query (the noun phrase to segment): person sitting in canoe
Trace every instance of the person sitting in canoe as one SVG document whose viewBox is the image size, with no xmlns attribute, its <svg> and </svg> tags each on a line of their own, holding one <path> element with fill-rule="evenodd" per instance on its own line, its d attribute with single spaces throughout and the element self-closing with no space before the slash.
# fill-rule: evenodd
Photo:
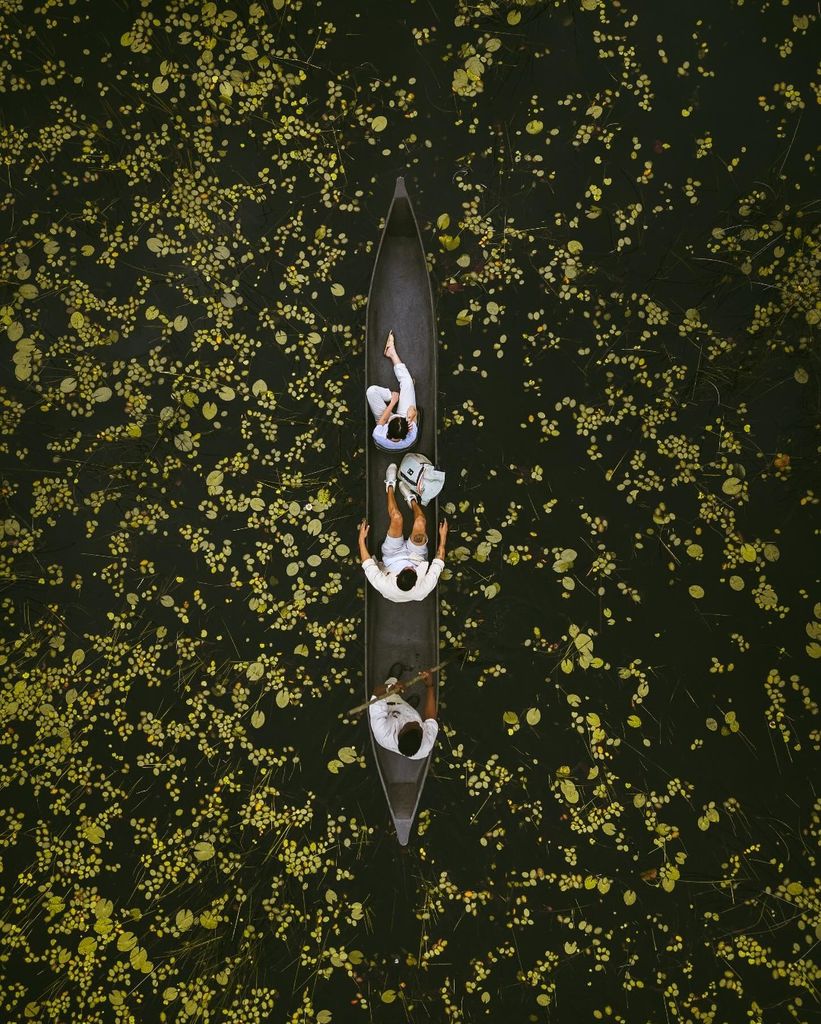
<svg viewBox="0 0 821 1024">
<path fill-rule="evenodd" d="M 443 568 L 448 527 L 446 518 L 439 528 L 439 542 L 434 559 L 428 564 L 428 542 L 425 512 L 417 502 L 409 485 L 403 480 L 399 482 L 399 488 L 409 505 L 413 515 L 413 526 L 409 539 L 404 538 L 403 516 L 396 501 L 394 491 L 397 481 L 397 466 L 393 462 L 388 468 L 385 480 L 389 521 L 388 531 L 382 546 L 382 561 L 377 561 L 369 554 L 367 543 L 369 524 L 363 519 L 359 529 L 359 547 L 362 567 L 369 582 L 387 599 L 396 602 L 421 601 L 433 591 Z"/>
<path fill-rule="evenodd" d="M 421 714 L 398 693 L 403 687 L 394 675 L 390 676 L 382 686 L 375 689 L 368 711 L 374 738 L 381 746 L 411 759 L 423 759 L 432 750 L 438 731 L 434 682 L 430 671 L 426 670 L 419 674 L 424 680 L 426 689 L 424 706 Z M 385 699 L 376 699 L 387 693 Z"/>
<path fill-rule="evenodd" d="M 406 366 L 400 359 L 395 348 L 393 330 L 388 333 L 384 354 L 393 362 L 394 372 L 400 387 L 399 392 L 392 392 L 387 388 L 372 384 L 367 390 L 367 401 L 377 422 L 372 433 L 375 445 L 384 450 L 392 451 L 409 449 L 416 441 L 418 430 L 416 401 L 414 385 L 411 375 Z"/>
</svg>

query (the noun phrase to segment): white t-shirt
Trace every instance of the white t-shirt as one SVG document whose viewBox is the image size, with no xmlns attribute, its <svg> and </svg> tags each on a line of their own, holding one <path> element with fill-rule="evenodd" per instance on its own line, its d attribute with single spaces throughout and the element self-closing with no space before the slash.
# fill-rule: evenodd
<svg viewBox="0 0 821 1024">
<path fill-rule="evenodd" d="M 387 438 L 388 423 L 378 424 L 373 428 L 372 436 L 377 447 L 387 451 L 392 451 L 403 450 L 414 444 L 417 438 L 417 424 L 415 420 L 409 426 L 405 438 L 395 441 Z M 391 416 L 390 419 L 396 418 Z"/>
<path fill-rule="evenodd" d="M 422 726 L 422 739 L 418 751 L 412 755 L 400 755 L 415 759 L 421 759 L 427 756 L 432 749 L 438 732 L 438 724 L 436 718 L 422 719 L 418 712 L 398 694 L 392 694 L 383 699 L 370 698 L 372 702 L 368 709 L 371 726 L 375 739 L 382 747 L 400 754 L 398 743 L 399 731 L 410 722 L 415 722 Z"/>
<path fill-rule="evenodd" d="M 433 591 L 444 566 L 444 560 L 435 557 L 430 563 L 422 561 L 411 566 L 417 573 L 418 581 L 410 591 L 403 591 L 397 586 L 396 573 L 389 571 L 382 563 L 370 558 L 361 564 L 367 578 L 377 591 L 389 600 L 398 603 L 423 600 Z"/>
</svg>

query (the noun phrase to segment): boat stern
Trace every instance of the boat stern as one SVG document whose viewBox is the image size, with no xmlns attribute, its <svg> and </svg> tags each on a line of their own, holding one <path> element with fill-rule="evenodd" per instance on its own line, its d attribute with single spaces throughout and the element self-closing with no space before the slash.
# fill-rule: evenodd
<svg viewBox="0 0 821 1024">
<path fill-rule="evenodd" d="M 411 830 L 413 826 L 413 818 L 409 819 L 394 819 L 394 823 L 396 828 L 397 839 L 400 845 L 405 846 L 408 844 Z"/>
</svg>

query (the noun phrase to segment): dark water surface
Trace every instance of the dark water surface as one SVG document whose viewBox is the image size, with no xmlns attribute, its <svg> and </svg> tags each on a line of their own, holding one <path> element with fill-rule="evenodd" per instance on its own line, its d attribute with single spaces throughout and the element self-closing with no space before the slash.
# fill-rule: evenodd
<svg viewBox="0 0 821 1024">
<path fill-rule="evenodd" d="M 817 473 L 818 375 L 817 8 L 806 3 L 428 2 L 56 3 L 5 6 L 2 16 L 2 407 L 0 802 L 3 1021 L 605 1021 L 782 1022 L 818 1017 L 817 660 L 821 654 Z M 365 491 L 362 410 L 365 303 L 380 226 L 398 174 L 405 176 L 425 236 L 439 324 L 439 450 L 451 536 L 440 591 L 443 659 L 439 738 L 410 846 L 397 847 L 361 717 L 346 713 L 362 699 L 364 581 L 355 550 Z"/>
</svg>

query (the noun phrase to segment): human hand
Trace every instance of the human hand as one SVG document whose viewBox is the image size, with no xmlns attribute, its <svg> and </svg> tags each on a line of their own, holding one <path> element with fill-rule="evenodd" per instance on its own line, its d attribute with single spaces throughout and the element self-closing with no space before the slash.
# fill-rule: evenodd
<svg viewBox="0 0 821 1024">
<path fill-rule="evenodd" d="M 444 544 L 446 540 L 448 531 L 448 523 L 445 517 L 439 527 L 439 535 L 440 543 Z"/>
<path fill-rule="evenodd" d="M 420 676 L 424 682 L 425 686 L 429 688 L 434 686 L 434 681 L 431 673 L 429 670 L 425 670 L 420 672 Z"/>
<path fill-rule="evenodd" d="M 395 406 L 398 402 L 400 397 L 399 392 L 393 391 L 391 394 L 391 406 Z"/>
<path fill-rule="evenodd" d="M 417 414 L 417 410 L 415 406 L 409 406 L 406 416 L 408 423 L 411 424 L 416 421 Z"/>
<path fill-rule="evenodd" d="M 364 542 L 367 538 L 369 530 L 369 525 L 366 520 L 363 519 L 359 526 L 359 541 Z"/>
</svg>

